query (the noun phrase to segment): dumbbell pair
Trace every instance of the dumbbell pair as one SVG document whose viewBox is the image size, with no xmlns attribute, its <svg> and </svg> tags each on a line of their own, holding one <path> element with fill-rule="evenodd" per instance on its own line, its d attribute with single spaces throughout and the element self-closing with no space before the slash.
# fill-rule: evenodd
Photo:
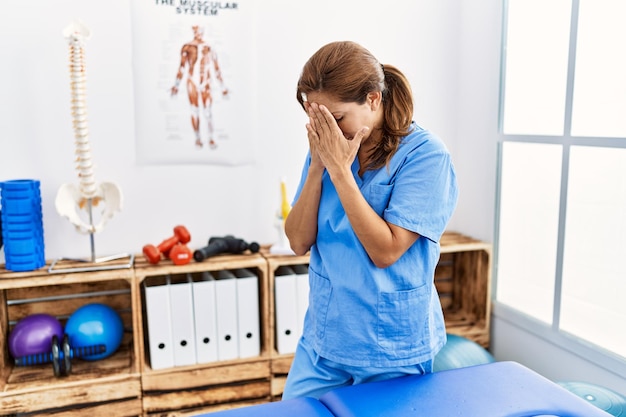
<svg viewBox="0 0 626 417">
<path fill-rule="evenodd" d="M 174 264 L 181 265 L 189 263 L 192 257 L 192 252 L 186 245 L 191 239 L 190 233 L 185 226 L 178 225 L 174 229 L 174 235 L 166 239 L 158 245 L 156 246 L 150 244 L 143 246 L 143 253 L 147 260 L 152 264 L 157 264 L 163 258 L 161 256 L 170 258 Z"/>
<path fill-rule="evenodd" d="M 186 245 L 191 239 L 190 234 L 184 226 L 176 226 L 174 229 L 174 236 L 167 238 L 157 246 L 151 245 L 145 245 L 143 248 L 143 254 L 150 263 L 156 264 L 161 260 L 162 256 L 168 257 L 177 265 L 182 265 L 188 263 L 191 259 L 192 253 Z M 208 242 L 208 245 L 193 252 L 193 257 L 198 263 L 209 257 L 222 253 L 240 254 L 249 249 L 253 253 L 258 252 L 260 248 L 259 244 L 255 242 L 248 243 L 231 235 L 221 237 L 211 237 Z"/>
</svg>

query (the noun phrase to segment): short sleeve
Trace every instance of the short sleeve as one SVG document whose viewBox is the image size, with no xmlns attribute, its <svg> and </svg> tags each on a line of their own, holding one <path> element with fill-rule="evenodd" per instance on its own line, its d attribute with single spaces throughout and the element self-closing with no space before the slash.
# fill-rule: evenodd
<svg viewBox="0 0 626 417">
<path fill-rule="evenodd" d="M 404 156 L 397 169 L 389 202 L 383 214 L 386 221 L 415 232 L 437 243 L 446 227 L 455 209 L 458 197 L 458 191 L 455 171 L 450 155 L 441 142 L 435 138 L 412 149 Z"/>
</svg>

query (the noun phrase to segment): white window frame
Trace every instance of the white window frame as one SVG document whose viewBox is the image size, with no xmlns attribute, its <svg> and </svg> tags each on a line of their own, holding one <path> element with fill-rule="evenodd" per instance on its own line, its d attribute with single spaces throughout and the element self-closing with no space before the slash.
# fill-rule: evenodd
<svg viewBox="0 0 626 417">
<path fill-rule="evenodd" d="M 499 130 L 496 209 L 494 248 L 494 288 L 493 313 L 500 318 L 546 341 L 585 359 L 619 376 L 626 375 L 626 361 L 623 357 L 594 345 L 583 339 L 560 330 L 560 319 L 565 227 L 566 221 L 570 148 L 574 146 L 591 146 L 626 149 L 626 138 L 586 137 L 571 137 L 574 77 L 576 56 L 577 29 L 579 9 L 579 0 L 572 0 L 572 7 L 565 109 L 563 136 L 521 135 L 503 134 L 504 86 L 506 71 L 506 42 L 508 7 L 508 0 L 504 0 L 503 18 L 500 96 Z M 502 147 L 505 142 L 540 143 L 561 145 L 563 150 L 562 159 L 562 172 L 556 260 L 554 306 L 552 324 L 547 324 L 507 305 L 494 298 L 497 293 L 498 236 L 499 236 L 502 158 Z"/>
</svg>

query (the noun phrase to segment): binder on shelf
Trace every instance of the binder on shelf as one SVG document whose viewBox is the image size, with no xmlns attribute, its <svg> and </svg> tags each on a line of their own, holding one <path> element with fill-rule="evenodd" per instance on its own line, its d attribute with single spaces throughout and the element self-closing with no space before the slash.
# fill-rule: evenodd
<svg viewBox="0 0 626 417">
<path fill-rule="evenodd" d="M 215 277 L 216 299 L 218 361 L 237 359 L 239 357 L 238 346 L 237 291 L 237 279 L 231 271 L 225 270 L 213 271 L 214 279 Z"/>
<path fill-rule="evenodd" d="M 169 368 L 174 366 L 174 358 L 172 338 L 172 331 L 170 323 L 170 311 L 169 276 L 157 276 L 146 278 L 143 283 L 145 298 L 145 306 L 148 335 L 148 343 L 151 368 L 155 370 Z"/>
<path fill-rule="evenodd" d="M 174 366 L 178 366 L 191 365 L 196 363 L 196 347 L 195 338 L 194 309 L 192 291 L 192 284 L 190 274 L 178 274 L 170 276 L 170 292 L 171 312 L 170 316 L 173 340 Z"/>
<path fill-rule="evenodd" d="M 291 267 L 283 265 L 277 268 L 274 275 L 275 309 L 276 333 L 276 347 L 279 354 L 286 354 L 295 352 L 299 338 L 298 331 L 297 289 L 296 284 L 296 275 Z"/>
<path fill-rule="evenodd" d="M 239 355 L 240 358 L 256 357 L 260 355 L 260 336 L 259 295 L 258 276 L 248 269 L 241 268 L 232 271 L 237 279 L 237 304 Z"/>
<path fill-rule="evenodd" d="M 217 346 L 217 322 L 215 278 L 207 271 L 192 275 L 192 280 L 194 315 L 196 350 L 197 363 L 203 363 L 218 361 Z"/>
<path fill-rule="evenodd" d="M 292 268 L 296 276 L 297 322 L 297 329 L 296 331 L 298 339 L 302 335 L 303 331 L 304 318 L 309 305 L 309 284 L 308 265 L 304 264 L 300 265 L 293 265 Z"/>
</svg>

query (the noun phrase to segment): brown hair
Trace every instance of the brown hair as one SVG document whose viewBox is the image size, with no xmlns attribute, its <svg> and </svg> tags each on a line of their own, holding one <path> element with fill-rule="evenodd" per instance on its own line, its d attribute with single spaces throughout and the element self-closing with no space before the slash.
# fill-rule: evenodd
<svg viewBox="0 0 626 417">
<path fill-rule="evenodd" d="M 383 65 L 366 49 L 352 41 L 330 42 L 318 50 L 304 65 L 297 87 L 297 99 L 304 108 L 302 93 L 321 92 L 331 95 L 342 102 L 362 104 L 366 101 L 367 93 L 381 91 L 383 98 L 383 114 L 382 139 L 369 155 L 368 169 L 376 169 L 385 165 L 396 151 L 402 138 L 408 134 L 413 115 L 413 99 L 410 85 L 404 74 L 392 65 Z"/>
</svg>

